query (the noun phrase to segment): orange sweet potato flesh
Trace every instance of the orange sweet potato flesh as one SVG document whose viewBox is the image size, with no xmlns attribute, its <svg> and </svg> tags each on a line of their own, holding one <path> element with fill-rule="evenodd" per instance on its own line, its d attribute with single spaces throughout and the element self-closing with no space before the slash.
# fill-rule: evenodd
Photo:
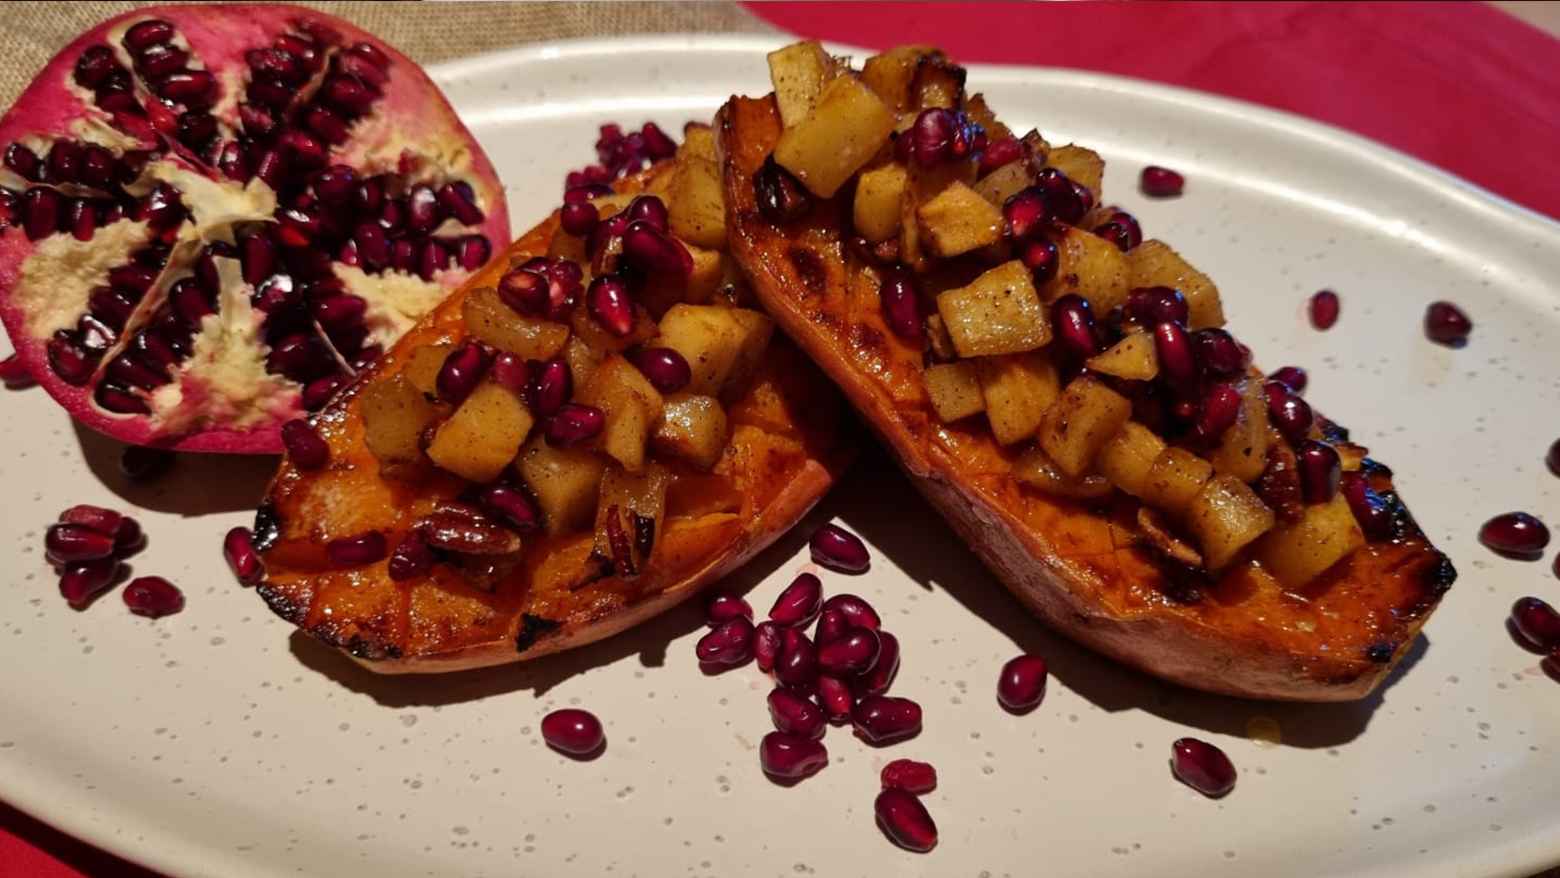
<svg viewBox="0 0 1560 878">
<path fill-rule="evenodd" d="M 895 337 L 881 315 L 877 288 L 841 240 L 850 218 L 849 186 L 835 199 L 819 202 L 807 218 L 783 229 L 766 222 L 756 208 L 752 176 L 772 150 L 783 130 L 772 99 L 733 98 L 716 119 L 732 251 L 762 303 L 781 328 L 820 365 L 896 457 L 912 481 L 1001 581 L 1049 625 L 1095 650 L 1157 677 L 1203 690 L 1248 697 L 1303 701 L 1341 701 L 1361 698 L 1377 685 L 1406 650 L 1456 572 L 1412 524 L 1396 542 L 1367 544 L 1297 594 L 1285 591 L 1253 564 L 1236 568 L 1219 582 L 1186 582 L 1144 547 L 1136 523 L 1136 502 L 1124 494 L 1105 512 L 1022 486 L 1008 475 L 1013 451 L 997 446 L 983 423 L 945 425 L 935 415 L 922 386 L 922 352 Z M 1377 491 L 1390 491 L 1390 474 L 1383 469 L 1370 476 Z"/>
<path fill-rule="evenodd" d="M 277 533 L 261 553 L 268 575 L 257 591 L 279 616 L 382 673 L 441 672 L 527 660 L 600 640 L 670 608 L 736 568 L 790 529 L 835 482 L 855 452 L 850 419 L 834 389 L 797 349 L 777 333 L 746 396 L 730 405 L 731 446 L 711 473 L 668 462 L 676 480 L 668 495 L 667 515 L 645 571 L 631 579 L 613 576 L 580 585 L 594 537 L 590 531 L 550 537 L 526 533 L 524 561 L 485 592 L 439 563 L 427 576 L 399 583 L 389 579 L 386 561 L 350 570 L 333 569 L 324 551 L 328 540 L 379 529 L 394 548 L 435 500 L 454 498 L 467 483 L 447 474 L 416 485 L 381 478 L 378 462 L 365 445 L 359 400 L 365 387 L 404 369 L 411 350 L 466 337 L 460 307 L 468 290 L 493 285 L 512 263 L 546 253 L 557 227 L 556 214 L 510 246 L 412 330 L 318 415 L 314 426 L 332 450 L 326 469 L 303 473 L 286 461 L 270 486 L 261 515 Z M 621 191 L 638 190 L 648 179 L 619 183 Z"/>
</svg>

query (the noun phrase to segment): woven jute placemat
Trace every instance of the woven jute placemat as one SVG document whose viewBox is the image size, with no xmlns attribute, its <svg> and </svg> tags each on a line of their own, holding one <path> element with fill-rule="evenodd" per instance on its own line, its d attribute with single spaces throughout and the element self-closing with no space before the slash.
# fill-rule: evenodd
<svg viewBox="0 0 1560 878">
<path fill-rule="evenodd" d="M 313 2 L 302 0 L 295 5 L 313 7 L 348 20 L 377 35 L 418 62 L 426 64 L 528 42 L 604 35 L 691 32 L 769 32 L 770 27 L 733 2 Z M 126 2 L 8 2 L 0 5 L 7 31 L 7 49 L 0 57 L 0 106 L 8 106 L 50 57 L 77 35 L 111 16 L 153 4 Z"/>
</svg>

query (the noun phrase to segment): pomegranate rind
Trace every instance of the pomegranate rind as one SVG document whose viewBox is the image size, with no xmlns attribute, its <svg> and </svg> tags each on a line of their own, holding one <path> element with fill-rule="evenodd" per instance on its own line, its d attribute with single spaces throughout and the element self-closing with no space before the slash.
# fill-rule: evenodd
<svg viewBox="0 0 1560 878">
<path fill-rule="evenodd" d="M 392 73 L 371 114 L 353 124 L 353 140 L 330 152 L 329 162 L 351 164 L 363 175 L 395 171 L 416 179 L 421 168 L 451 172 L 471 185 L 476 203 L 485 209 L 483 222 L 466 228 L 467 233 L 485 235 L 496 254 L 511 237 L 503 189 L 489 159 L 432 80 L 415 62 L 367 31 L 316 10 L 281 4 L 201 4 L 142 8 L 111 18 L 82 34 L 54 56 L 0 120 L 0 146 L 35 136 L 69 136 L 108 145 L 108 132 L 122 139 L 112 151 L 152 147 L 109 126 L 109 115 L 91 102 L 91 93 L 74 83 L 76 59 L 89 47 L 106 43 L 118 49 L 121 34 L 140 21 L 162 18 L 174 23 L 195 60 L 218 73 L 223 95 L 210 111 L 224 124 L 237 128 L 236 104 L 245 78 L 244 50 L 269 45 L 277 34 L 291 31 L 296 20 L 309 19 L 339 31 L 344 46 L 368 41 L 387 55 Z M 244 453 L 280 453 L 279 425 L 304 414 L 300 387 L 293 385 L 269 400 L 263 417 L 247 429 L 220 422 L 204 422 L 180 433 L 162 430 L 145 415 L 118 415 L 99 408 L 91 398 L 96 380 L 84 386 L 69 385 L 49 367 L 45 349 L 49 338 L 29 331 L 27 310 L 13 298 L 26 260 L 42 242 L 30 241 L 18 225 L 0 232 L 0 318 L 20 359 L 44 390 L 84 425 L 124 442 L 190 451 Z M 471 275 L 455 266 L 434 279 L 441 292 L 420 309 L 424 313 Z M 415 320 L 392 321 L 374 337 L 387 347 Z M 200 393 L 203 382 L 196 380 L 184 388 L 186 393 Z"/>
</svg>

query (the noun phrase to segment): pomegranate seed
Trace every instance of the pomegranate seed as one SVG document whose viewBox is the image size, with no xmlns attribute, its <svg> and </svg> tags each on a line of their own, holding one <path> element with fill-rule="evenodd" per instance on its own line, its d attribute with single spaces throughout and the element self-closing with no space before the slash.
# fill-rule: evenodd
<svg viewBox="0 0 1560 878">
<path fill-rule="evenodd" d="M 139 55 L 154 46 L 166 43 L 174 37 L 175 29 L 171 23 L 160 19 L 151 19 L 134 25 L 125 32 L 123 44 L 132 54 Z"/>
<path fill-rule="evenodd" d="M 669 215 L 665 203 L 658 197 L 651 195 L 642 195 L 634 198 L 624 212 L 630 221 L 644 220 L 661 232 L 666 233 L 669 227 Z"/>
<path fill-rule="evenodd" d="M 687 277 L 693 271 L 693 261 L 689 252 L 683 244 L 646 220 L 635 220 L 630 222 L 623 233 L 623 254 L 631 264 L 650 274 L 661 274 L 679 278 Z"/>
<path fill-rule="evenodd" d="M 84 51 L 77 61 L 74 76 L 76 83 L 86 89 L 95 89 L 112 75 L 123 70 L 112 48 L 104 45 L 96 45 Z"/>
<path fill-rule="evenodd" d="M 492 484 L 483 489 L 480 496 L 482 506 L 490 515 L 512 528 L 524 532 L 533 529 L 541 525 L 541 513 L 534 501 L 519 489 L 503 484 Z"/>
<path fill-rule="evenodd" d="M 560 406 L 547 424 L 545 433 L 547 442 L 554 447 L 567 448 L 592 438 L 599 434 L 604 427 L 605 415 L 601 409 L 591 406 L 570 403 Z"/>
<path fill-rule="evenodd" d="M 1131 289 L 1124 307 L 1125 315 L 1140 326 L 1151 327 L 1164 322 L 1175 322 L 1185 325 L 1190 314 L 1184 297 L 1178 290 L 1163 286 Z"/>
<path fill-rule="evenodd" d="M 641 130 L 640 134 L 644 142 L 646 153 L 653 160 L 657 160 L 670 157 L 676 152 L 677 146 L 668 135 L 653 122 L 647 122 Z"/>
<path fill-rule="evenodd" d="M 91 505 L 82 504 L 69 508 L 60 514 L 58 522 L 81 525 L 118 538 L 120 530 L 128 520 L 121 514 L 115 511 Z"/>
<path fill-rule="evenodd" d="M 1208 374 L 1219 379 L 1228 379 L 1241 374 L 1248 365 L 1238 343 L 1226 330 L 1215 328 L 1207 328 L 1193 333 L 1191 338 L 1196 354 L 1197 361 Z"/>
<path fill-rule="evenodd" d="M 612 335 L 621 338 L 630 334 L 634 328 L 635 312 L 628 284 L 622 276 L 595 277 L 587 290 L 586 303 L 592 317 Z"/>
<path fill-rule="evenodd" d="M 321 97 L 327 102 L 348 115 L 363 115 L 369 112 L 381 93 L 377 88 L 363 81 L 347 76 L 336 76 L 327 79 L 320 93 Z"/>
<path fill-rule="evenodd" d="M 1543 600 L 1535 597 L 1522 597 L 1514 603 L 1511 610 L 1511 619 L 1518 632 L 1530 642 L 1544 650 L 1560 649 L 1560 613 Z"/>
<path fill-rule="evenodd" d="M 589 711 L 576 708 L 565 708 L 548 713 L 540 722 L 540 729 L 543 739 L 549 747 L 564 754 L 577 757 L 590 756 L 605 746 L 604 729 L 599 719 Z"/>
<path fill-rule="evenodd" d="M 778 596 L 769 613 L 769 618 L 778 625 L 789 627 L 805 626 L 814 620 L 820 611 L 822 603 L 822 585 L 818 577 L 810 573 L 802 573 Z"/>
<path fill-rule="evenodd" d="M 1367 538 L 1374 541 L 1388 540 L 1395 535 L 1396 525 L 1394 515 L 1384 499 L 1371 488 L 1367 479 L 1359 472 L 1342 473 L 1339 488 L 1348 503 L 1355 518 Z"/>
<path fill-rule="evenodd" d="M 1553 474 L 1560 475 L 1560 439 L 1558 439 L 1549 446 L 1546 456 L 1546 463 Z M 5 365 L 0 362 L 0 366 Z"/>
<path fill-rule="evenodd" d="M 878 635 L 880 646 L 879 654 L 876 662 L 868 672 L 854 679 L 853 683 L 856 693 L 862 695 L 880 695 L 888 690 L 898 669 L 900 660 L 900 649 L 898 639 L 889 632 L 879 630 Z"/>
<path fill-rule="evenodd" d="M 461 268 L 467 271 L 475 271 L 487 264 L 492 252 L 491 245 L 487 238 L 479 235 L 468 235 L 459 239 L 456 256 L 456 261 Z"/>
<path fill-rule="evenodd" d="M 175 452 L 167 449 L 142 446 L 130 446 L 124 450 L 120 458 L 119 467 L 122 474 L 133 481 L 145 480 L 166 472 L 176 460 Z"/>
<path fill-rule="evenodd" d="M 843 615 L 838 610 L 826 609 L 819 614 L 813 637 L 814 643 L 820 650 L 826 645 L 836 639 L 851 627 Z"/>
<path fill-rule="evenodd" d="M 530 370 L 526 383 L 525 396 L 528 405 L 539 415 L 549 415 L 559 411 L 573 394 L 572 375 L 566 359 L 555 357 Z"/>
<path fill-rule="evenodd" d="M 1040 234 L 1051 217 L 1048 204 L 1039 188 L 1031 186 L 1020 191 L 1011 196 L 1004 202 L 1003 211 L 1005 234 L 1015 243 L 1026 242 L 1040 238 Z"/>
<path fill-rule="evenodd" d="M 1028 157 L 1029 153 L 1028 147 L 1019 139 L 1010 135 L 991 141 L 981 153 L 979 160 L 979 175 L 984 176 L 1001 167 Z"/>
<path fill-rule="evenodd" d="M 1267 377 L 1271 381 L 1275 381 L 1285 386 L 1295 394 L 1301 394 L 1306 388 L 1309 380 L 1305 369 L 1297 366 L 1284 366 Z"/>
<path fill-rule="evenodd" d="M 913 700 L 882 695 L 867 695 L 858 701 L 851 715 L 855 730 L 863 739 L 875 745 L 882 745 L 917 735 L 922 729 L 922 711 L 920 705 Z"/>
<path fill-rule="evenodd" d="M 1439 301 L 1431 304 L 1427 309 L 1424 322 L 1425 333 L 1430 340 L 1454 348 L 1460 348 L 1465 344 L 1472 327 L 1471 320 L 1456 306 L 1446 301 Z"/>
<path fill-rule="evenodd" d="M 857 574 L 866 572 L 870 567 L 870 555 L 859 537 L 833 524 L 826 524 L 815 531 L 809 542 L 810 554 L 813 561 L 829 569 L 839 572 Z"/>
<path fill-rule="evenodd" d="M 1208 388 L 1201 399 L 1195 427 L 1200 435 L 1210 438 L 1220 436 L 1237 422 L 1240 411 L 1242 399 L 1237 390 L 1228 384 L 1218 384 Z"/>
<path fill-rule="evenodd" d="M 919 311 L 918 292 L 914 277 L 907 271 L 895 269 L 887 272 L 879 287 L 879 292 L 883 317 L 894 334 L 907 340 L 919 343 L 923 338 L 922 320 Z"/>
<path fill-rule="evenodd" d="M 226 534 L 223 544 L 224 557 L 230 569 L 239 583 L 246 586 L 255 585 L 264 579 L 265 570 L 253 546 L 252 533 L 248 528 L 235 527 Z"/>
<path fill-rule="evenodd" d="M 614 191 L 611 187 L 602 183 L 587 183 L 567 188 L 564 197 L 565 203 L 577 203 L 613 195 Z"/>
<path fill-rule="evenodd" d="M 749 618 L 738 616 L 721 624 L 703 636 L 696 645 L 696 655 L 700 663 L 731 666 L 744 664 L 753 657 L 754 626 Z"/>
<path fill-rule="evenodd" d="M 869 672 L 878 660 L 881 650 L 881 642 L 877 632 L 871 629 L 851 627 L 829 642 L 820 644 L 817 654 L 817 663 L 825 673 L 840 676 L 860 675 Z"/>
<path fill-rule="evenodd" d="M 811 701 L 785 689 L 778 688 L 771 691 L 768 697 L 769 712 L 776 729 L 783 734 L 817 740 L 824 736 L 826 722 L 822 710 Z"/>
<path fill-rule="evenodd" d="M 956 161 L 967 156 L 971 150 L 971 138 L 967 122 L 958 114 L 945 108 L 928 108 L 920 113 L 910 129 L 902 138 L 908 140 L 908 147 L 919 165 L 924 168 L 930 168 Z"/>
<path fill-rule="evenodd" d="M 1052 306 L 1052 319 L 1056 340 L 1065 356 L 1080 361 L 1098 353 L 1099 345 L 1095 333 L 1095 324 L 1091 304 L 1080 296 L 1071 294 L 1060 297 Z"/>
<path fill-rule="evenodd" d="M 60 196 L 52 190 L 43 188 L 35 188 L 27 191 L 22 203 L 23 221 L 23 228 L 29 240 L 37 240 L 52 234 L 58 229 L 61 201 Z"/>
<path fill-rule="evenodd" d="M 765 621 L 755 626 L 753 641 L 755 658 L 759 670 L 767 673 L 773 669 L 783 642 L 783 629 L 771 621 Z"/>
<path fill-rule="evenodd" d="M 154 619 L 176 613 L 183 609 L 185 602 L 182 592 L 165 578 L 153 576 L 135 578 L 127 585 L 123 593 L 123 599 L 132 613 Z"/>
<path fill-rule="evenodd" d="M 1113 222 L 1107 222 L 1094 229 L 1093 233 L 1116 246 L 1122 252 L 1128 251 L 1132 245 L 1130 231 L 1124 224 Z"/>
<path fill-rule="evenodd" d="M 1023 244 L 1019 256 L 1023 264 L 1030 269 L 1033 282 L 1037 285 L 1043 285 L 1054 279 L 1059 269 L 1060 256 L 1056 243 L 1046 238 L 1040 238 Z"/>
<path fill-rule="evenodd" d="M 1504 556 L 1528 560 L 1536 560 L 1550 541 L 1550 534 L 1546 524 L 1526 512 L 1511 512 L 1494 517 L 1483 524 L 1479 531 L 1479 540 L 1488 548 Z"/>
<path fill-rule="evenodd" d="M 19 357 L 14 354 L 0 361 L 0 381 L 8 390 L 19 390 L 31 387 L 36 383 Z"/>
<path fill-rule="evenodd" d="M 290 459 L 297 469 L 305 471 L 322 469 L 330 461 L 330 447 L 306 420 L 294 419 L 283 424 L 280 431 L 281 437 Z"/>
<path fill-rule="evenodd" d="M 804 737 L 777 732 L 770 732 L 763 737 L 760 744 L 760 763 L 764 772 L 772 778 L 787 780 L 797 780 L 812 776 L 828 764 L 827 751 L 820 742 Z"/>
<path fill-rule="evenodd" d="M 49 558 L 59 564 L 66 564 L 99 559 L 110 556 L 116 547 L 114 534 L 79 524 L 61 523 L 52 525 L 46 530 L 45 545 Z"/>
<path fill-rule="evenodd" d="M 894 844 L 909 851 L 924 853 L 933 849 L 937 843 L 937 828 L 925 806 L 915 795 L 904 789 L 894 787 L 881 790 L 875 799 L 874 810 L 879 827 Z"/>
<path fill-rule="evenodd" d="M 1340 306 L 1339 298 L 1336 293 L 1330 290 L 1323 290 L 1314 294 L 1309 301 L 1309 316 L 1313 327 L 1319 330 L 1326 330 L 1335 325 L 1339 316 Z"/>
<path fill-rule="evenodd" d="M 405 581 L 425 575 L 431 570 L 437 559 L 432 549 L 421 534 L 415 531 L 408 534 L 391 554 L 388 564 L 388 574 L 392 581 Z"/>
<path fill-rule="evenodd" d="M 485 218 L 482 210 L 477 206 L 474 193 L 470 185 L 462 180 L 444 184 L 438 191 L 438 200 L 447 215 L 451 216 L 463 225 L 476 225 L 482 223 Z"/>
<path fill-rule="evenodd" d="M 1232 790 L 1236 780 L 1236 772 L 1228 757 L 1220 748 L 1195 738 L 1185 737 L 1174 742 L 1172 746 L 1171 768 L 1176 778 L 1209 798 L 1221 798 Z"/>
<path fill-rule="evenodd" d="M 788 628 L 783 631 L 780 648 L 775 658 L 774 671 L 775 677 L 782 685 L 795 686 L 811 684 L 817 675 L 816 652 L 812 643 L 801 631 L 795 628 Z"/>
<path fill-rule="evenodd" d="M 1146 166 L 1140 174 L 1140 189 L 1145 195 L 1155 198 L 1168 198 L 1177 197 L 1182 194 L 1185 181 L 1183 175 L 1175 171 L 1159 166 Z"/>
<path fill-rule="evenodd" d="M 210 106 L 216 95 L 217 81 L 212 73 L 202 70 L 182 70 L 169 75 L 155 85 L 154 90 L 159 97 L 172 102 L 181 104 L 190 109 L 203 109 Z"/>
<path fill-rule="evenodd" d="M 440 399 L 457 405 L 466 399 L 479 383 L 489 365 L 486 351 L 474 340 L 467 343 L 447 356 L 436 377 L 436 388 Z"/>
<path fill-rule="evenodd" d="M 588 236 L 595 229 L 599 219 L 599 209 L 593 204 L 585 201 L 565 202 L 560 211 L 560 224 L 565 233 L 578 237 Z"/>
<path fill-rule="evenodd" d="M 932 792 L 936 788 L 937 778 L 935 767 L 929 764 L 908 759 L 896 759 L 884 766 L 880 774 L 882 789 L 900 789 L 912 794 L 921 795 Z"/>
<path fill-rule="evenodd" d="M 1285 385 L 1274 382 L 1267 382 L 1264 387 L 1270 418 L 1274 425 L 1291 444 L 1297 444 L 1306 438 L 1314 422 L 1314 415 L 1309 405 Z"/>
<path fill-rule="evenodd" d="M 1331 445 L 1307 439 L 1294 448 L 1301 481 L 1304 503 L 1317 504 L 1329 502 L 1338 490 L 1341 477 L 1341 460 L 1336 450 Z"/>
<path fill-rule="evenodd" d="M 117 558 L 107 557 L 88 561 L 72 563 L 65 566 L 59 582 L 60 593 L 73 608 L 80 610 L 90 605 L 94 599 L 110 587 L 121 571 L 121 563 Z"/>
<path fill-rule="evenodd" d="M 332 399 L 338 390 L 348 382 L 346 376 L 340 374 L 318 379 L 308 384 L 304 389 L 302 395 L 302 401 L 305 409 L 311 412 L 320 411 Z"/>
<path fill-rule="evenodd" d="M 849 720 L 855 704 L 855 696 L 849 684 L 838 678 L 821 675 L 817 680 L 817 700 L 827 718 L 834 723 L 842 723 Z"/>
<path fill-rule="evenodd" d="M 858 596 L 847 593 L 841 593 L 827 599 L 822 608 L 826 611 L 831 610 L 838 611 L 849 625 L 871 629 L 875 631 L 881 628 L 880 618 L 870 604 Z"/>
<path fill-rule="evenodd" d="M 718 589 L 709 593 L 705 601 L 705 613 L 707 624 L 713 627 L 721 625 L 737 618 L 745 618 L 751 621 L 754 613 L 746 600 L 732 592 L 724 589 Z"/>
<path fill-rule="evenodd" d="M 117 357 L 109 364 L 108 375 L 121 383 L 146 389 L 152 389 L 167 383 L 172 379 L 160 366 L 155 368 L 142 363 L 128 352 Z"/>
<path fill-rule="evenodd" d="M 997 697 L 1000 704 L 1012 713 L 1026 713 L 1039 705 L 1044 697 L 1048 676 L 1048 665 L 1039 655 L 1025 654 L 1010 660 L 1003 666 L 997 685 Z"/>
<path fill-rule="evenodd" d="M 1080 221 L 1088 210 L 1082 197 L 1081 187 L 1076 187 L 1070 179 L 1061 171 L 1055 168 L 1044 168 L 1038 176 L 1035 185 L 1039 188 L 1049 207 L 1051 215 L 1062 222 L 1075 225 Z"/>
<path fill-rule="evenodd" d="M 774 225 L 785 225 L 796 222 L 810 213 L 813 206 L 812 196 L 791 173 L 779 165 L 771 156 L 753 176 L 753 182 L 758 210 L 763 219 Z"/>
<path fill-rule="evenodd" d="M 638 358 L 638 367 L 655 389 L 664 394 L 675 393 L 685 388 L 691 379 L 691 369 L 686 359 L 676 350 L 669 348 L 652 348 L 643 352 Z"/>
<path fill-rule="evenodd" d="M 366 532 L 329 541 L 325 548 L 327 558 L 332 565 L 339 568 L 359 567 L 373 564 L 385 558 L 388 548 L 383 533 L 372 530 Z"/>
<path fill-rule="evenodd" d="M 506 273 L 500 279 L 497 286 L 500 297 L 509 307 L 522 314 L 530 316 L 545 314 L 550 308 L 548 279 L 542 275 L 532 271 L 521 269 Z"/>
</svg>

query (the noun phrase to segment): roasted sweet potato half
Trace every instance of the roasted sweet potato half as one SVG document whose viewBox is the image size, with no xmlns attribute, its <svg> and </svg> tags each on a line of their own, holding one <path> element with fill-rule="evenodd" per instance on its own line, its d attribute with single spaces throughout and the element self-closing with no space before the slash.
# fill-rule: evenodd
<svg viewBox="0 0 1560 878">
<path fill-rule="evenodd" d="M 803 95 L 783 53 L 771 57 L 781 98 L 732 99 L 715 120 L 732 252 L 770 316 L 827 372 L 929 500 L 1002 581 L 1048 624 L 1091 648 L 1164 679 L 1213 692 L 1283 700 L 1342 701 L 1368 694 L 1404 653 L 1456 573 L 1418 528 L 1392 489 L 1391 473 L 1284 385 L 1266 381 L 1226 330 L 1215 284 L 1163 242 L 1142 240 L 1137 221 L 1100 201 L 1104 161 L 1082 146 L 1053 147 L 1036 131 L 1020 136 L 996 119 L 980 96 L 966 97 L 964 73 L 937 50 L 909 46 L 872 57 L 860 73 L 825 64 Z"/>
<path fill-rule="evenodd" d="M 752 304 L 727 255 L 660 234 L 623 246 L 644 227 L 612 224 L 593 241 L 564 232 L 556 215 L 528 233 L 429 315 L 304 426 L 294 426 L 288 454 L 257 517 L 254 539 L 266 571 L 257 591 L 278 615 L 379 672 L 437 672 L 525 660 L 599 640 L 669 608 L 740 565 L 790 528 L 829 488 L 852 456 L 848 415 L 833 388 Z M 713 222 L 723 223 L 710 141 L 688 143 L 674 165 L 657 167 L 592 201 L 602 221 L 620 213 L 663 228 L 700 220 L 714 198 Z M 709 177 L 696 203 L 677 193 L 698 185 L 692 173 Z M 664 199 L 633 201 L 641 190 Z M 701 239 L 723 246 L 723 233 Z"/>
</svg>

